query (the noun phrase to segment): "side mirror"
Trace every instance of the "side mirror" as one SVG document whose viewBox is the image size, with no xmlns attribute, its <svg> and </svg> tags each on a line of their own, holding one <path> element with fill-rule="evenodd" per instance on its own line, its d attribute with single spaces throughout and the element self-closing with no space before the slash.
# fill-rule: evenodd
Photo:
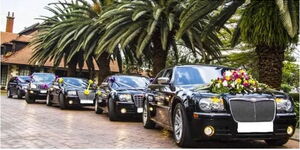
<svg viewBox="0 0 300 150">
<path fill-rule="evenodd" d="M 158 84 L 168 84 L 169 82 L 169 78 L 167 77 L 159 77 L 157 81 L 158 81 Z"/>
<path fill-rule="evenodd" d="M 103 87 L 107 87 L 108 86 L 108 82 L 102 82 L 100 86 Z"/>
</svg>

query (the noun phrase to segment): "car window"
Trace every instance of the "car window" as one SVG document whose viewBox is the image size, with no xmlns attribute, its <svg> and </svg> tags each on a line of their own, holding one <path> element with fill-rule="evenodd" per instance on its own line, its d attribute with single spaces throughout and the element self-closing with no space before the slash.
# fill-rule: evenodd
<svg viewBox="0 0 300 150">
<path fill-rule="evenodd" d="M 157 78 L 158 79 L 160 77 L 162 77 L 165 70 L 163 70 L 159 72 L 156 77 L 152 83 L 153 84 L 158 84 Z"/>
<path fill-rule="evenodd" d="M 163 76 L 164 77 L 168 77 L 171 81 L 173 71 L 171 70 L 173 69 L 170 69 L 166 70 L 166 71 Z"/>
</svg>

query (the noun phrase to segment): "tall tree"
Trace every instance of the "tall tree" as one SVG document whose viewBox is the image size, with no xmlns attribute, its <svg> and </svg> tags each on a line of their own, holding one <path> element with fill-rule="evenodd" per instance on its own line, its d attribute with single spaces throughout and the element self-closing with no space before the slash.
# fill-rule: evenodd
<svg viewBox="0 0 300 150">
<path fill-rule="evenodd" d="M 213 13 L 217 8 L 220 13 L 216 14 L 212 17 L 202 33 L 203 37 L 212 30 L 218 30 L 225 24 L 228 19 L 232 17 L 238 8 L 243 7 L 244 11 L 240 19 L 233 36 L 232 42 L 235 46 L 240 40 L 254 46 L 256 49 L 255 51 L 258 57 L 259 81 L 267 84 L 274 88 L 280 88 L 280 84 L 282 79 L 282 63 L 284 59 L 284 51 L 293 43 L 297 43 L 298 39 L 299 19 L 299 1 L 295 0 L 272 0 L 268 1 L 254 0 L 249 1 L 249 3 L 245 4 L 245 0 L 216 1 L 202 0 L 192 0 L 193 2 L 189 4 L 189 9 L 186 11 L 184 16 L 181 20 L 180 29 L 177 33 L 177 40 L 183 35 L 183 33 L 204 16 L 209 13 Z M 206 7 L 202 6 L 206 3 Z"/>
</svg>

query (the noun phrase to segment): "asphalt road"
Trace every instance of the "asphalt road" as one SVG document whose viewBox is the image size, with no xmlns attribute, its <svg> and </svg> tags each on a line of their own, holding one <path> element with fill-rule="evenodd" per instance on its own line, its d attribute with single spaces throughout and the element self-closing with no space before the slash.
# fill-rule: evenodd
<svg viewBox="0 0 300 150">
<path fill-rule="evenodd" d="M 125 119 L 127 121 L 110 122 L 106 114 L 98 115 L 94 113 L 93 108 L 80 108 L 69 110 L 61 110 L 57 107 L 50 107 L 46 106 L 44 100 L 36 104 L 28 104 L 23 100 L 13 99 L 9 99 L 2 94 L 1 99 L 1 148 L 178 148 L 174 142 L 170 132 L 160 128 L 149 130 L 143 128 L 142 123 L 134 120 Z M 262 141 L 219 141 L 217 142 L 205 142 L 197 143 L 193 146 L 201 148 L 271 148 Z M 275 148 L 299 148 L 299 141 L 290 140 L 285 146 Z"/>
</svg>

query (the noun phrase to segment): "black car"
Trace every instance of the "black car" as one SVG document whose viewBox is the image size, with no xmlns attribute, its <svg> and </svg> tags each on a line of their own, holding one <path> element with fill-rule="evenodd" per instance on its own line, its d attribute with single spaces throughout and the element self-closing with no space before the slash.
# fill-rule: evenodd
<svg viewBox="0 0 300 150">
<path fill-rule="evenodd" d="M 100 92 L 102 93 L 96 95 L 95 112 L 98 113 L 102 113 L 104 110 L 108 112 L 109 118 L 111 121 L 115 121 L 119 119 L 119 117 L 126 116 L 141 116 L 143 111 L 144 91 L 149 83 L 149 79 L 145 77 L 140 76 L 128 75 L 114 75 L 105 79 L 102 83 L 100 87 Z"/>
<path fill-rule="evenodd" d="M 54 82 L 53 83 L 48 90 L 47 98 L 46 100 L 46 104 L 47 106 L 56 105 L 54 104 L 59 105 L 61 109 L 65 109 L 71 106 L 93 106 L 94 104 L 96 91 L 97 89 L 96 88 L 91 81 L 89 81 L 86 79 L 70 77 L 62 77 L 60 78 L 59 78 Z M 87 87 L 90 86 L 89 88 Z"/>
<path fill-rule="evenodd" d="M 270 145 L 277 146 L 285 144 L 294 133 L 296 121 L 296 115 L 293 111 L 293 102 L 292 98 L 285 94 L 277 91 L 269 92 L 241 94 L 224 93 L 220 94 L 216 94 L 204 89 L 198 88 L 204 85 L 210 83 L 212 79 L 216 79 L 221 76 L 229 68 L 217 66 L 195 65 L 183 65 L 162 70 L 148 87 L 146 98 L 144 105 L 143 120 L 143 124 L 145 128 L 153 128 L 157 124 L 172 131 L 176 144 L 182 147 L 189 147 L 191 141 L 204 140 L 226 140 L 230 139 L 241 140 L 263 140 Z M 281 98 L 281 102 L 276 100 Z"/>
<path fill-rule="evenodd" d="M 31 79 L 29 76 L 15 76 L 17 77 L 12 77 L 9 81 L 7 85 L 7 96 L 8 98 L 12 98 L 15 95 L 17 95 L 17 98 L 20 99 L 24 96 L 25 96 L 25 90 L 26 90 Z"/>
<path fill-rule="evenodd" d="M 38 99 L 46 99 L 48 89 L 51 84 L 55 81 L 56 77 L 53 73 L 33 73 L 31 76 L 31 80 L 25 94 L 25 99 L 28 104 L 35 103 L 35 100 Z"/>
</svg>

